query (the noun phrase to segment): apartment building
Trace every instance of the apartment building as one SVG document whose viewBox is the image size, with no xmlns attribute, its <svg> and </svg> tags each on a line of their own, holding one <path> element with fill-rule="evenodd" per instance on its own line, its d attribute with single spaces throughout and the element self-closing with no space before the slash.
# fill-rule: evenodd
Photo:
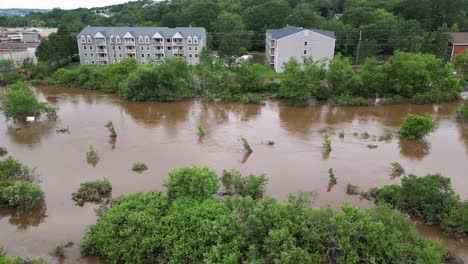
<svg viewBox="0 0 468 264">
<path fill-rule="evenodd" d="M 206 46 L 206 33 L 204 28 L 200 27 L 177 27 L 173 28 L 163 27 L 95 27 L 87 26 L 77 36 L 80 60 L 81 64 L 100 65 L 111 64 L 117 62 L 123 58 L 135 58 L 138 64 L 147 64 L 160 62 L 165 58 L 180 56 L 184 57 L 189 64 L 198 64 L 200 60 L 200 54 L 204 46 Z"/>
<path fill-rule="evenodd" d="M 327 31 L 318 29 L 308 29 L 300 27 L 287 26 L 280 29 L 268 29 L 266 32 L 266 58 L 270 65 L 274 68 L 276 72 L 283 72 L 283 64 L 288 61 L 293 57 L 302 62 L 305 57 L 311 58 L 315 61 L 326 59 L 332 59 L 334 55 L 335 43 L 335 33 L 331 31 Z"/>
</svg>

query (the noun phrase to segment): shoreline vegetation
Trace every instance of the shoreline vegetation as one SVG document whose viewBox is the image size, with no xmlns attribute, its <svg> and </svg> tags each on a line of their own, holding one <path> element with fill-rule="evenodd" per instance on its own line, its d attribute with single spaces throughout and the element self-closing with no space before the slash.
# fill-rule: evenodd
<svg viewBox="0 0 468 264">
<path fill-rule="evenodd" d="M 450 197 L 440 194 L 438 200 L 453 199 L 451 214 L 458 217 L 466 207 L 451 189 L 449 180 L 440 176 L 429 176 L 417 178 L 413 175 L 404 178 L 402 191 L 393 185 L 374 189 L 371 196 L 379 201 L 373 209 L 362 209 L 345 202 L 339 212 L 329 208 L 311 208 L 313 193 L 301 193 L 289 196 L 287 202 L 278 202 L 272 197 L 264 196 L 267 180 L 266 175 L 253 175 L 243 176 L 236 170 L 224 170 L 221 177 L 207 167 L 190 166 L 172 170 L 165 184 L 166 192 L 141 192 L 122 195 L 116 198 L 99 215 L 96 224 L 89 226 L 81 242 L 81 254 L 101 256 L 111 262 L 134 263 L 192 263 L 207 262 L 240 263 L 248 261 L 271 263 L 342 263 L 373 262 L 380 263 L 456 263 L 456 257 L 438 242 L 426 239 L 417 234 L 409 219 L 401 212 L 391 208 L 407 208 L 412 204 L 420 204 L 413 207 L 415 212 L 420 212 L 427 217 L 417 206 L 425 206 L 425 210 L 433 213 L 432 207 L 441 208 L 445 207 L 421 200 L 430 198 L 412 194 L 411 189 L 418 190 L 422 188 L 433 190 L 429 195 L 438 188 L 445 187 Z M 466 235 L 465 229 L 457 229 L 463 222 L 447 222 L 448 233 L 456 235 Z M 406 184 L 408 180 L 426 182 L 424 187 Z M 431 177 L 440 177 L 441 181 L 432 183 Z M 414 202 L 410 199 L 420 199 Z"/>
<path fill-rule="evenodd" d="M 32 75 L 31 84 L 51 84 L 68 87 L 96 90 L 117 94 L 130 101 L 156 101 L 169 102 L 195 98 L 217 102 L 233 102 L 263 104 L 269 99 L 285 99 L 290 106 L 305 107 L 318 100 L 324 100 L 335 106 L 365 106 L 409 103 L 414 104 L 426 104 L 457 101 L 461 99 L 459 93 L 463 91 L 463 79 L 453 74 L 453 66 L 429 54 L 398 52 L 383 62 L 371 57 L 365 60 L 359 72 L 354 71 L 349 59 L 338 54 L 330 61 L 313 61 L 306 58 L 303 65 L 293 58 L 285 64 L 285 72 L 276 75 L 276 82 L 270 82 L 269 77 L 274 71 L 267 64 L 244 62 L 229 67 L 225 60 L 213 58 L 208 50 L 203 50 L 200 65 L 189 65 L 181 58 L 170 58 L 157 65 L 139 65 L 132 59 L 124 59 L 118 63 L 102 66 L 78 65 L 59 69 L 48 74 Z"/>
</svg>

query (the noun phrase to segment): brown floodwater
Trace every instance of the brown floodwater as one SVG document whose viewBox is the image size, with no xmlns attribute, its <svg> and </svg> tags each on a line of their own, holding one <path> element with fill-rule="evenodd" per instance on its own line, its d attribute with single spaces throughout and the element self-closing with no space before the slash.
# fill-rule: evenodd
<svg viewBox="0 0 468 264">
<path fill-rule="evenodd" d="M 338 208 L 345 200 L 365 208 L 373 206 L 370 202 L 346 194 L 346 183 L 353 183 L 363 189 L 399 182 L 401 178 L 391 176 L 390 162 L 399 161 L 408 172 L 423 175 L 430 173 L 441 173 L 451 178 L 454 187 L 463 200 L 468 198 L 468 126 L 456 122 L 454 114 L 457 104 L 380 106 L 376 107 L 332 107 L 322 103 L 306 108 L 288 107 L 277 101 L 270 101 L 265 106 L 255 105 L 209 103 L 197 100 L 172 103 L 128 102 L 115 95 L 95 91 L 45 86 L 35 88 L 40 100 L 46 100 L 60 108 L 58 121 L 40 120 L 34 124 L 20 125 L 0 119 L 0 145 L 8 148 L 9 154 L 31 167 L 35 167 L 42 187 L 46 194 L 47 209 L 25 213 L 0 209 L 0 242 L 10 254 L 30 257 L 43 256 L 53 263 L 106 263 L 99 258 L 79 258 L 79 242 L 88 225 L 95 223 L 94 203 L 78 207 L 70 198 L 81 182 L 107 177 L 113 185 L 112 196 L 139 191 L 161 190 L 170 169 L 188 165 L 206 165 L 220 173 L 224 169 L 235 168 L 244 173 L 266 173 L 269 179 L 267 193 L 285 201 L 288 194 L 300 191 L 313 191 L 317 193 L 314 205 Z M 408 113 L 429 113 L 439 121 L 439 128 L 422 143 L 397 139 L 396 133 L 403 116 Z M 450 239 L 436 227 L 415 222 L 416 229 L 426 237 L 442 242 L 461 258 L 468 262 L 468 242 Z M 73 241 L 76 245 L 66 249 L 66 259 L 55 260 L 49 254 L 56 245 Z M 97 149 L 100 159 L 95 167 L 87 164 L 85 154 L 91 144 Z M 325 129 L 329 132 L 333 149 L 329 155 L 322 154 L 322 134 Z M 108 132 L 104 126 L 107 120 L 112 120 L 118 135 L 115 141 L 110 140 Z M 149 169 L 140 174 L 129 170 L 136 160 L 147 164 Z M 247 138 L 254 152 L 246 156 L 239 139 L 242 135 Z M 328 168 L 333 168 L 338 179 L 338 184 L 329 188 Z M 391 142 L 381 142 L 375 139 L 389 131 L 395 136 Z M 196 129 L 197 123 L 202 123 L 206 131 L 205 137 L 199 141 Z M 69 127 L 70 133 L 56 133 L 56 127 Z M 269 138 L 277 143 L 272 147 L 264 143 Z M 360 137 L 365 131 L 371 136 L 367 139 Z M 369 144 L 378 145 L 375 149 L 367 148 Z M 341 131 L 345 133 L 344 139 L 338 138 Z"/>
</svg>

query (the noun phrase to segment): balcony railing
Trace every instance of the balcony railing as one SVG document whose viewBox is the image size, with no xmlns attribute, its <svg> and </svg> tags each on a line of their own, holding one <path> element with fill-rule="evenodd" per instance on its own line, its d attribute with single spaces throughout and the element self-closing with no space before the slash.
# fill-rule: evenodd
<svg viewBox="0 0 468 264">
<path fill-rule="evenodd" d="M 172 42 L 172 46 L 183 46 L 183 41 L 182 40 L 178 40 L 174 39 Z"/>
<path fill-rule="evenodd" d="M 136 49 L 127 49 L 126 47 L 125 52 L 126 53 L 136 53 Z"/>
<path fill-rule="evenodd" d="M 135 41 L 132 39 L 125 39 L 124 41 L 124 45 L 133 45 L 134 46 L 135 45 Z"/>
</svg>

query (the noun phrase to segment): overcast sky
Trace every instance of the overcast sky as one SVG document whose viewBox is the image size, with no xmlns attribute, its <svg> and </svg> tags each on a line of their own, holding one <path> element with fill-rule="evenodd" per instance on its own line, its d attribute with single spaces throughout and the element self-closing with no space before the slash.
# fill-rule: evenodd
<svg viewBox="0 0 468 264">
<path fill-rule="evenodd" d="M 82 7 L 87 7 L 85 8 L 104 6 L 128 2 L 131 0 L 0 0 L 0 8 L 32 8 L 51 9 L 57 7 L 64 9 L 72 9 Z"/>
</svg>

